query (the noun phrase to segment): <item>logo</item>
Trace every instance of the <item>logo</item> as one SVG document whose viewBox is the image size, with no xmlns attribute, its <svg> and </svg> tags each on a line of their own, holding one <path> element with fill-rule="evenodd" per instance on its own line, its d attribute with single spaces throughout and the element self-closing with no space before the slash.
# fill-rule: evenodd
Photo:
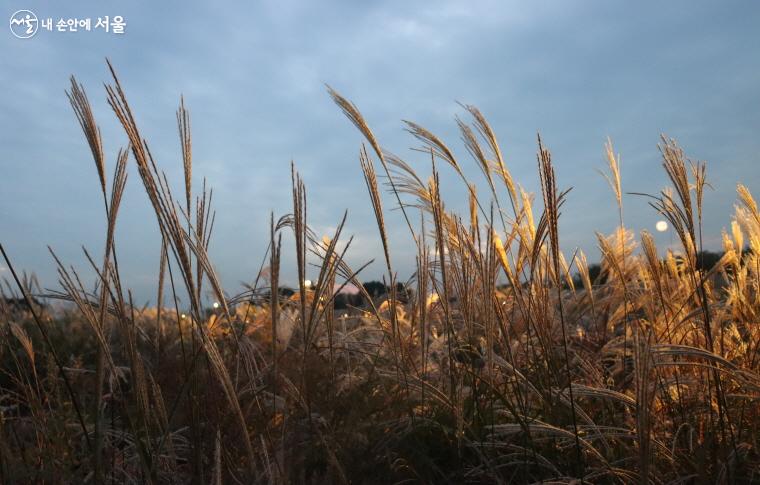
<svg viewBox="0 0 760 485">
<path fill-rule="evenodd" d="M 10 29 L 15 37 L 23 39 L 30 38 L 35 35 L 38 29 L 38 18 L 32 11 L 26 10 L 21 10 L 14 12 L 10 19 Z"/>
</svg>

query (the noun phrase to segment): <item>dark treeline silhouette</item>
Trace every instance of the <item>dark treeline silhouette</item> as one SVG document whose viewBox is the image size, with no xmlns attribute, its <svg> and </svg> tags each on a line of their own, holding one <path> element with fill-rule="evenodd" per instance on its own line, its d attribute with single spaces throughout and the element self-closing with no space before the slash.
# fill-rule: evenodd
<svg viewBox="0 0 760 485">
<path fill-rule="evenodd" d="M 707 250 L 697 252 L 696 258 L 696 266 L 698 270 L 705 272 L 709 271 L 718 263 L 725 253 Z M 602 285 L 607 282 L 609 275 L 607 272 L 603 272 L 601 264 L 595 263 L 588 266 L 589 276 L 593 285 Z M 573 282 L 576 288 L 582 287 L 582 281 L 580 275 L 576 273 L 573 277 Z M 742 251 L 742 263 L 752 253 L 752 249 L 748 247 Z M 683 256 L 676 256 L 676 260 L 680 260 Z"/>
<path fill-rule="evenodd" d="M 24 312 L 29 310 L 28 304 L 25 298 L 7 297 L 0 295 L 0 313 L 5 312 L 11 313 L 18 312 Z M 38 308 L 42 303 L 37 298 L 31 297 L 31 304 Z"/>
<path fill-rule="evenodd" d="M 334 304 L 336 309 L 344 309 L 352 307 L 360 308 L 366 305 L 365 297 L 362 293 L 352 294 L 342 293 L 335 296 Z M 390 286 L 378 281 L 363 282 L 362 285 L 369 296 L 375 301 L 381 300 L 387 298 L 390 293 Z M 411 291 L 401 283 L 397 283 L 396 288 L 396 298 L 403 303 L 407 303 L 411 295 Z"/>
</svg>

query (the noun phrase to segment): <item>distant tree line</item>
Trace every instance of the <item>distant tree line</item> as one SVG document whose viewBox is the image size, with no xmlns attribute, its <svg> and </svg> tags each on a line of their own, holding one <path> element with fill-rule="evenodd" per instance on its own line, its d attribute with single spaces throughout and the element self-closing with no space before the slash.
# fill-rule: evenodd
<svg viewBox="0 0 760 485">
<path fill-rule="evenodd" d="M 368 303 L 363 293 L 361 292 L 354 294 L 341 293 L 335 296 L 334 304 L 336 309 L 345 309 L 351 307 L 355 307 L 359 308 L 364 306 Z M 384 299 L 389 297 L 391 287 L 379 281 L 370 281 L 361 284 L 365 291 L 375 301 Z M 397 283 L 396 288 L 396 296 L 397 300 L 406 304 L 411 296 L 411 290 L 406 287 L 401 283 Z"/>
<path fill-rule="evenodd" d="M 342 292 L 334 296 L 334 305 L 336 309 L 346 309 L 352 307 L 360 308 L 365 307 L 368 303 L 364 293 L 360 291 L 357 293 L 346 293 Z M 391 287 L 379 281 L 370 281 L 361 283 L 367 295 L 377 302 L 389 297 Z M 396 296 L 397 300 L 403 303 L 407 303 L 411 297 L 412 291 L 401 283 L 397 283 L 396 288 Z M 278 292 L 281 300 L 285 300 L 296 294 L 296 290 L 285 286 L 280 286 Z M 261 297 L 265 301 L 269 301 L 272 293 L 266 292 Z"/>
<path fill-rule="evenodd" d="M 353 293 L 339 293 L 334 297 L 334 309 L 363 308 L 368 304 L 363 292 Z M 362 283 L 364 290 L 375 302 L 388 298 L 391 287 L 382 282 L 374 280 Z M 704 271 L 708 271 L 714 267 L 723 256 L 723 252 L 705 250 L 697 253 L 697 269 Z M 602 285 L 606 283 L 609 277 L 608 273 L 602 272 L 602 266 L 598 262 L 588 266 L 590 279 L 593 285 Z M 398 301 L 406 303 L 411 299 L 413 291 L 401 283 L 397 283 L 396 292 Z M 279 287 L 280 298 L 289 298 L 297 292 L 289 287 Z M 580 275 L 576 273 L 573 277 L 573 282 L 576 288 L 582 287 L 582 281 Z M 751 249 L 747 248 L 743 251 L 744 257 L 751 253 Z M 499 285 L 498 288 L 502 288 L 507 285 Z"/>
<path fill-rule="evenodd" d="M 710 270 L 718 263 L 725 253 L 706 250 L 697 252 L 696 265 L 697 269 L 701 271 L 706 272 Z M 606 283 L 609 276 L 608 272 L 603 274 L 601 265 L 598 263 L 588 265 L 589 276 L 593 285 L 601 285 Z M 580 275 L 576 273 L 573 277 L 573 282 L 576 287 L 582 286 L 582 281 Z M 750 247 L 743 250 L 743 259 L 747 257 L 752 251 Z M 676 256 L 677 261 L 682 257 Z"/>
</svg>

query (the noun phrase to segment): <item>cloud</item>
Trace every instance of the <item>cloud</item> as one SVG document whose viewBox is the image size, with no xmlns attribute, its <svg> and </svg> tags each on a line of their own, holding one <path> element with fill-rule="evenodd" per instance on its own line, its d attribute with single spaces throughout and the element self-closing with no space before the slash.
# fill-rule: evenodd
<svg viewBox="0 0 760 485">
<path fill-rule="evenodd" d="M 667 183 L 655 148 L 661 131 L 677 138 L 691 157 L 708 160 L 708 174 L 717 190 L 707 193 L 705 237 L 728 224 L 737 179 L 760 191 L 760 173 L 756 170 L 760 123 L 760 59 L 753 50 L 759 39 L 760 6 L 748 3 L 718 4 L 573 2 L 441 2 L 434 7 L 401 1 L 320 3 L 254 2 L 231 11 L 198 1 L 185 2 L 169 16 L 139 3 L 109 6 L 94 0 L 36 3 L 39 17 L 123 15 L 128 23 L 124 37 L 97 32 L 41 32 L 27 43 L 0 33 L 0 83 L 0 230 L 20 267 L 37 272 L 44 286 L 56 284 L 56 273 L 44 246 L 49 243 L 64 261 L 86 268 L 80 245 L 103 251 L 104 216 L 89 151 L 63 93 L 73 72 L 85 86 L 102 129 L 110 173 L 116 152 L 127 141 L 105 101 L 102 82 L 110 82 L 103 58 L 113 60 L 138 122 L 159 164 L 173 184 L 182 180 L 174 113 L 182 93 L 192 113 L 195 187 L 207 177 L 218 213 L 210 250 L 216 268 L 231 292 L 254 276 L 267 247 L 269 216 L 290 213 L 290 163 L 292 159 L 307 184 L 309 223 L 330 231 L 348 207 L 347 234 L 357 235 L 347 256 L 353 264 L 382 257 L 373 215 L 356 157 L 363 138 L 324 94 L 326 82 L 357 103 L 383 145 L 409 161 L 426 179 L 430 160 L 407 149 L 418 145 L 403 129 L 400 119 L 417 120 L 449 143 L 469 178 L 482 181 L 480 173 L 460 143 L 453 115 L 465 115 L 455 101 L 477 104 L 494 126 L 513 177 L 530 191 L 537 191 L 535 135 L 539 130 L 554 156 L 560 187 L 574 186 L 560 220 L 562 242 L 568 252 L 580 245 L 594 259 L 594 231 L 613 232 L 616 216 L 607 186 L 594 170 L 604 165 L 603 144 L 609 134 L 622 156 L 623 190 L 656 192 Z M 158 265 L 159 242 L 154 216 L 133 166 L 117 225 L 123 274 L 150 275 Z M 394 264 L 402 280 L 414 271 L 414 250 L 392 197 L 383 196 Z M 641 199 L 630 196 L 625 199 L 626 225 L 634 229 L 650 227 L 657 218 Z M 466 192 L 453 172 L 442 167 L 441 180 L 448 209 L 467 209 Z M 156 293 L 150 278 L 135 277 L 127 282 L 141 302 Z M 384 264 L 376 263 L 366 270 L 366 279 L 380 278 Z M 293 265 L 284 259 L 284 278 L 296 279 Z M 8 11 L 26 7 L 19 0 L 11 0 Z"/>
</svg>

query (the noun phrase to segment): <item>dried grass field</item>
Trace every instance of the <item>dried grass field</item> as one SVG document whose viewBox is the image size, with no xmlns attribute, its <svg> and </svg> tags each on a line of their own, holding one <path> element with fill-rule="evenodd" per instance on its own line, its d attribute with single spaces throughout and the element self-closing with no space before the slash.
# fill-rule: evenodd
<svg viewBox="0 0 760 485">
<path fill-rule="evenodd" d="M 760 483 L 760 210 L 748 188 L 738 184 L 735 214 L 726 214 L 722 256 L 709 265 L 704 262 L 702 206 L 708 177 L 705 165 L 688 160 L 675 140 L 661 139 L 662 166 L 672 187 L 644 196 L 673 230 L 677 249 L 657 248 L 651 233 L 634 234 L 625 224 L 619 162 L 610 143 L 607 147 L 610 200 L 619 207 L 618 229 L 611 235 L 596 234 L 602 258 L 595 272 L 583 252 L 563 252 L 561 227 L 576 215 L 560 212 L 566 197 L 544 140 L 537 139 L 541 193 L 530 195 L 512 177 L 492 129 L 477 107 L 467 106 L 458 124 L 470 161 L 457 160 L 445 142 L 421 126 L 407 122 L 406 129 L 428 154 L 430 169 L 423 174 L 382 148 L 356 106 L 331 89 L 328 94 L 364 137 L 359 162 L 378 230 L 368 236 L 380 240 L 387 293 L 371 295 L 362 284 L 361 269 L 347 265 L 352 239 L 343 233 L 345 215 L 329 238 L 313 233 L 307 219 L 307 188 L 294 167 L 292 177 L 292 210 L 258 231 L 269 243 L 263 266 L 268 268 L 245 292 L 230 298 L 207 255 L 214 221 L 210 190 L 193 186 L 190 118 L 183 102 L 177 113 L 185 180 L 168 181 L 140 131 L 114 70 L 106 99 L 130 143 L 114 159 L 107 157 L 84 88 L 73 79 L 67 94 L 94 159 L 107 223 L 104 254 L 88 254 L 90 267 L 74 269 L 57 258 L 59 282 L 55 290 L 44 290 L 20 271 L 2 248 L 8 272 L 0 297 L 0 483 Z M 138 307 L 121 279 L 115 230 L 129 164 L 134 164 L 154 213 L 163 242 L 160 267 L 155 274 L 159 306 Z M 416 270 L 408 280 L 399 280 L 387 234 L 386 213 L 397 208 L 417 249 Z M 449 212 L 438 185 L 441 170 L 453 170 L 470 193 L 469 212 Z M 299 287 L 286 292 L 280 282 L 283 240 L 294 241 Z M 360 289 L 346 309 L 336 309 L 343 285 Z M 483 174 L 480 187 L 466 177 L 461 164 L 475 162 Z M 316 280 L 306 285 L 307 263 L 317 260 Z M 212 291 L 218 304 L 211 308 L 201 296 Z M 81 283 L 94 277 L 100 282 L 95 290 Z M 44 304 L 54 300 L 67 302 L 63 310 Z"/>
</svg>

